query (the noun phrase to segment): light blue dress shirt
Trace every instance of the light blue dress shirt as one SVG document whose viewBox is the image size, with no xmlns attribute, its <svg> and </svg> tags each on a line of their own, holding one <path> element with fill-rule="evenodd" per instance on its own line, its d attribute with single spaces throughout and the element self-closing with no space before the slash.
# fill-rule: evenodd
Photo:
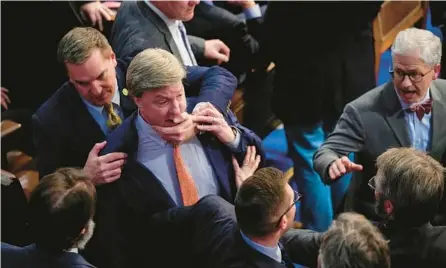
<svg viewBox="0 0 446 268">
<path fill-rule="evenodd" d="M 107 113 L 103 106 L 96 106 L 87 101 L 83 98 L 81 97 L 86 106 L 86 107 L 88 111 L 100 127 L 104 134 L 107 136 L 111 131 L 106 124 L 108 117 Z M 122 110 L 120 106 L 120 97 L 118 87 L 116 84 L 116 89 L 114 93 L 113 97 L 111 101 L 113 105 L 113 107 L 116 113 L 120 116 L 123 121 L 125 119 L 124 118 Z"/>
<path fill-rule="evenodd" d="M 173 156 L 173 146 L 162 139 L 150 125 L 146 123 L 142 117 L 138 114 L 135 123 L 139 139 L 138 144 L 137 160 L 152 172 L 161 183 L 173 200 L 178 206 L 182 206 L 183 204 L 174 161 Z M 211 165 L 200 142 L 196 136 L 190 140 L 180 145 L 182 155 L 184 162 L 196 184 L 198 191 L 199 198 L 211 194 L 219 195 L 219 183 Z"/>
<path fill-rule="evenodd" d="M 271 258 L 280 263 L 282 262 L 282 256 L 281 251 L 278 245 L 275 247 L 269 247 L 261 245 L 257 243 L 256 243 L 249 238 L 241 231 L 240 232 L 242 237 L 245 242 L 251 247 L 255 250 Z"/>
<path fill-rule="evenodd" d="M 404 112 L 406 123 L 408 127 L 409 137 L 411 141 L 411 146 L 417 150 L 425 152 L 429 151 L 431 147 L 431 132 L 432 134 L 431 124 L 432 112 L 424 115 L 421 121 L 418 118 L 414 112 L 406 111 L 412 104 L 408 104 L 403 101 L 397 93 L 400 103 Z M 430 90 L 428 89 L 427 93 L 421 102 L 423 102 L 430 99 Z"/>
</svg>

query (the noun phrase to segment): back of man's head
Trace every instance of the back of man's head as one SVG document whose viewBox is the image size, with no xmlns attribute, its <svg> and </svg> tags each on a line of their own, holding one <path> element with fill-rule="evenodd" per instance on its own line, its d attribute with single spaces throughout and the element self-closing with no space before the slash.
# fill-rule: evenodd
<svg viewBox="0 0 446 268">
<path fill-rule="evenodd" d="M 378 157 L 377 162 L 376 189 L 378 200 L 378 206 L 383 206 L 383 202 L 390 202 L 392 208 L 390 213 L 387 211 L 389 218 L 401 225 L 419 225 L 430 221 L 436 214 L 443 195 L 444 185 L 444 168 L 434 159 L 423 152 L 418 151 L 412 148 L 393 148 L 388 150 Z"/>
<path fill-rule="evenodd" d="M 324 234 L 320 248 L 318 263 L 320 268 L 386 268 L 390 267 L 390 260 L 388 243 L 384 239 L 378 229 L 374 226 L 362 215 L 354 213 L 341 213 L 330 227 Z"/>
<path fill-rule="evenodd" d="M 99 31 L 91 27 L 76 27 L 70 31 L 60 40 L 57 51 L 58 60 L 62 63 L 81 64 L 85 62 L 93 52 L 95 49 L 99 49 L 103 54 L 105 58 L 108 58 L 112 52 L 112 49 L 106 37 Z"/>
<path fill-rule="evenodd" d="M 72 168 L 62 168 L 42 178 L 39 184 L 32 194 L 29 202 L 30 208 L 30 226 L 37 246 L 53 251 L 59 251 L 77 247 L 82 248 L 87 241 L 81 241 L 82 239 L 88 240 L 92 233 L 91 220 L 94 214 L 96 194 L 95 188 L 87 176 L 79 170 Z"/>
<path fill-rule="evenodd" d="M 236 195 L 235 202 L 235 208 L 237 220 L 240 228 L 246 235 L 261 237 L 269 234 L 276 230 L 280 215 L 285 212 L 289 204 L 289 197 L 287 193 L 286 187 L 288 183 L 282 172 L 275 168 L 261 168 L 242 183 Z"/>
</svg>

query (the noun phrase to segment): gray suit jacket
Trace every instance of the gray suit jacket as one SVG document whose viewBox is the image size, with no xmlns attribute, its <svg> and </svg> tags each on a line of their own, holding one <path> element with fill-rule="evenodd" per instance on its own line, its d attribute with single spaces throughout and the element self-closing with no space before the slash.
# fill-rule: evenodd
<svg viewBox="0 0 446 268">
<path fill-rule="evenodd" d="M 161 18 L 143 1 L 129 2 L 131 1 L 124 1 L 121 6 L 118 12 L 110 34 L 110 39 L 112 47 L 118 58 L 123 59 L 134 56 L 139 52 L 148 48 L 161 48 L 170 52 L 176 56 L 181 61 L 180 53 L 167 26 Z M 193 52 L 197 60 L 204 57 L 204 39 L 192 36 L 188 36 Z"/>
<path fill-rule="evenodd" d="M 331 181 L 328 174 L 328 170 L 331 163 L 341 156 L 346 156 L 352 152 L 356 152 L 356 162 L 363 165 L 363 171 L 354 173 L 345 201 L 345 210 L 349 211 L 354 210 L 372 219 L 377 219 L 374 210 L 374 194 L 368 186 L 368 180 L 376 174 L 375 162 L 378 156 L 391 147 L 411 147 L 408 130 L 402 109 L 391 81 L 370 91 L 348 104 L 346 106 L 333 132 L 314 155 L 314 167 L 321 177 L 324 183 L 329 184 Z M 429 152 L 431 156 L 445 165 L 446 133 L 446 80 L 438 79 L 432 83 L 430 90 L 433 101 L 431 148 Z M 445 202 L 442 202 L 441 212 L 445 212 Z"/>
</svg>

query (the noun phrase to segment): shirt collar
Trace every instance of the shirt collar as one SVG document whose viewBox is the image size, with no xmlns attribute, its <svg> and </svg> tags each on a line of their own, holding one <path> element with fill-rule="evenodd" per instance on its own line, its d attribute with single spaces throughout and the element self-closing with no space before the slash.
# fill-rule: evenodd
<svg viewBox="0 0 446 268">
<path fill-rule="evenodd" d="M 67 250 L 63 250 L 66 252 L 77 253 L 79 253 L 78 250 L 78 248 L 71 248 Z"/>
<path fill-rule="evenodd" d="M 161 18 L 166 24 L 169 28 L 174 27 L 177 29 L 179 25 L 179 21 L 170 19 L 160 10 L 155 6 L 148 0 L 145 0 L 145 3 Z"/>
<path fill-rule="evenodd" d="M 138 137 L 143 137 L 151 140 L 158 144 L 159 146 L 164 147 L 169 145 L 166 141 L 162 139 L 160 135 L 151 127 L 151 125 L 144 120 L 138 110 L 138 114 L 135 122 L 136 130 L 137 128 Z"/>
<path fill-rule="evenodd" d="M 118 84 L 116 83 L 114 95 L 113 96 L 111 102 L 119 106 L 120 106 L 120 97 Z M 85 104 L 90 108 L 100 113 L 102 113 L 103 109 L 103 106 L 98 106 L 94 105 L 88 101 L 86 100 L 81 96 L 82 99 Z"/>
<path fill-rule="evenodd" d="M 242 237 L 245 242 L 251 247 L 261 253 L 271 258 L 280 263 L 282 262 L 282 256 L 281 251 L 278 245 L 275 247 L 269 247 L 261 245 L 253 241 L 249 238 L 241 231 L 240 232 Z"/>
<path fill-rule="evenodd" d="M 422 103 L 430 99 L 430 89 L 429 87 L 425 96 L 420 102 L 416 103 L 409 104 L 404 102 L 400 96 L 397 90 L 395 89 L 394 89 L 396 94 L 397 94 L 399 101 L 403 110 L 410 108 L 410 106 L 420 103 Z"/>
</svg>

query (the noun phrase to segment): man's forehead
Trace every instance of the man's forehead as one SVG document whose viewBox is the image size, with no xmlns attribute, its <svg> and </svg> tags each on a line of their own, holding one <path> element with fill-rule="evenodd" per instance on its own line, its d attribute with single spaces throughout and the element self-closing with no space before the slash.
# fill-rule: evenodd
<svg viewBox="0 0 446 268">
<path fill-rule="evenodd" d="M 168 97 L 175 96 L 179 94 L 183 93 L 183 86 L 180 82 L 180 84 L 178 84 L 162 88 L 155 90 L 154 93 L 155 97 Z"/>
</svg>

